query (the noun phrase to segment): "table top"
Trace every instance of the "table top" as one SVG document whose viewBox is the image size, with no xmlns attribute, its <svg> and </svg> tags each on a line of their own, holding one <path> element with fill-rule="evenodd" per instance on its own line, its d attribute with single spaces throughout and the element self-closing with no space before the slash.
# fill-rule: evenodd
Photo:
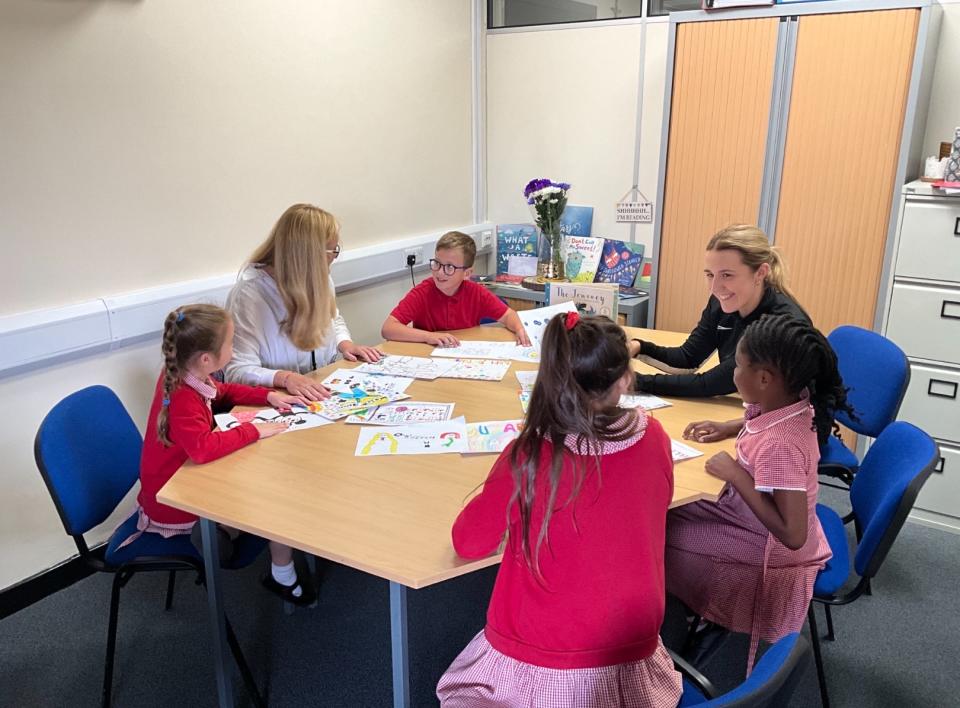
<svg viewBox="0 0 960 708">
<path fill-rule="evenodd" d="M 450 528 L 461 508 L 479 489 L 497 456 L 448 454 L 436 455 L 357 457 L 353 456 L 360 426 L 337 423 L 262 440 L 212 463 L 197 465 L 188 462 L 158 493 L 159 501 L 416 589 L 497 563 L 499 554 L 476 562 L 458 558 L 451 545 Z M 455 401 L 454 416 L 464 415 L 469 422 L 522 418 L 515 370 L 534 369 L 535 365 L 517 362 L 500 382 L 445 379 L 413 382 L 407 391 L 415 401 Z M 704 461 L 717 451 L 733 452 L 733 440 L 693 446 L 706 455 L 676 464 L 674 506 L 702 499 L 716 500 L 724 484 L 704 471 Z M 652 411 L 671 437 L 679 440 L 685 424 L 698 419 L 728 420 L 743 415 L 738 399 L 724 397 L 713 399 L 672 399 L 673 406 Z M 510 333 L 499 327 L 479 327 L 457 333 L 462 339 L 507 340 Z M 686 335 L 627 328 L 628 336 L 642 337 L 668 345 L 682 342 Z M 422 344 L 389 342 L 382 346 L 388 353 L 426 356 L 432 348 Z M 350 362 L 338 361 L 313 373 L 320 381 L 334 369 L 353 367 Z M 651 370 L 647 365 L 634 361 L 636 370 Z"/>
</svg>

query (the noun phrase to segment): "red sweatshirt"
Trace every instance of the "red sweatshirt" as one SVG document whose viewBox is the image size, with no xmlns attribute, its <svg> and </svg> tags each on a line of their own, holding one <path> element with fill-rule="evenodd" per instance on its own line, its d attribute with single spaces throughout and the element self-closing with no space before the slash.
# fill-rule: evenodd
<svg viewBox="0 0 960 708">
<path fill-rule="evenodd" d="M 509 539 L 487 613 L 486 638 L 495 649 L 517 660 L 547 668 L 564 669 L 600 667 L 645 659 L 656 649 L 665 606 L 664 567 L 665 521 L 673 490 L 673 465 L 669 439 L 657 421 L 648 417 L 645 432 L 623 443 L 605 444 L 598 476 L 593 456 L 582 457 L 588 473 L 576 501 L 566 505 L 572 486 L 571 460 L 575 457 L 568 448 L 548 535 L 541 547 L 538 561 L 543 580 L 539 582 L 525 563 L 519 541 L 520 523 L 516 504 L 510 508 Z M 480 494 L 463 509 L 453 526 L 453 544 L 458 554 L 466 558 L 481 558 L 497 550 L 507 526 L 507 509 L 514 490 L 508 447 L 498 458 Z M 544 441 L 530 528 L 531 550 L 535 549 L 549 492 L 550 443 Z"/>
<path fill-rule="evenodd" d="M 216 383 L 217 394 L 209 406 L 202 395 L 188 385 L 181 384 L 171 393 L 168 416 L 168 437 L 172 444 L 168 448 L 159 441 L 156 425 L 163 398 L 162 374 L 158 381 L 149 415 L 141 459 L 140 475 L 141 487 L 138 500 L 145 513 L 152 521 L 170 524 L 187 523 L 198 519 L 193 514 L 159 503 L 156 498 L 157 493 L 188 459 L 196 463 L 204 463 L 218 459 L 257 440 L 260 436 L 253 423 L 244 423 L 226 432 L 214 431 L 213 413 L 227 412 L 235 405 L 266 405 L 270 389 L 236 384 Z"/>
</svg>

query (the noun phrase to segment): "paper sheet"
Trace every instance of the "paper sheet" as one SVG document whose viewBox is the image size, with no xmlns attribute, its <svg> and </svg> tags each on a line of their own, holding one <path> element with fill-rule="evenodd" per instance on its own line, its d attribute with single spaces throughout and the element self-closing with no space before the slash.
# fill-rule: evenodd
<svg viewBox="0 0 960 708">
<path fill-rule="evenodd" d="M 387 396 L 396 401 L 396 396 L 404 393 L 414 379 L 410 377 L 402 377 L 372 374 L 361 372 L 356 369 L 337 369 L 325 378 L 321 383 L 332 391 L 343 392 L 349 392 L 354 388 L 360 388 L 371 393 L 378 393 Z"/>
<path fill-rule="evenodd" d="M 283 412 L 270 408 L 254 411 L 238 411 L 235 415 L 228 413 L 218 414 L 214 416 L 215 421 L 220 430 L 224 431 L 229 430 L 245 422 L 289 422 L 289 428 L 283 433 L 309 429 L 329 424 L 333 421 L 311 412 L 302 409 Z"/>
<path fill-rule="evenodd" d="M 543 333 L 550 319 L 554 316 L 561 313 L 576 311 L 576 305 L 572 302 L 566 302 L 555 305 L 517 312 L 519 317 L 527 333 L 534 348 L 539 351 L 542 344 Z"/>
<path fill-rule="evenodd" d="M 453 358 L 468 358 L 512 360 L 518 356 L 518 349 L 523 349 L 512 342 L 494 341 L 462 341 L 458 347 L 436 347 L 431 353 L 432 357 Z"/>
<path fill-rule="evenodd" d="M 456 359 L 451 361 L 455 362 L 454 366 L 440 374 L 444 378 L 455 378 L 477 380 L 483 380 L 500 381 L 508 371 L 511 365 L 509 361 L 482 359 Z"/>
<path fill-rule="evenodd" d="M 521 420 L 509 420 L 505 421 L 490 421 L 466 424 L 467 442 L 467 453 L 501 453 L 510 442 L 516 438 L 522 428 L 523 424 Z"/>
<path fill-rule="evenodd" d="M 652 395 L 640 394 L 626 394 L 621 396 L 618 405 L 621 408 L 633 408 L 642 407 L 647 410 L 652 410 L 673 405 L 665 400 Z"/>
<path fill-rule="evenodd" d="M 354 456 L 406 455 L 460 453 L 467 451 L 465 420 L 462 416 L 445 422 L 393 427 L 361 427 Z"/>
<path fill-rule="evenodd" d="M 671 445 L 672 455 L 674 462 L 677 462 L 702 456 L 704 453 L 680 442 L 671 439 Z"/>
<path fill-rule="evenodd" d="M 388 375 L 398 377 L 409 377 L 417 379 L 432 380 L 440 376 L 455 365 L 453 361 L 423 357 L 388 355 L 374 363 L 366 362 L 352 370 L 361 373 Z"/>
<path fill-rule="evenodd" d="M 362 411 L 348 417 L 345 422 L 351 424 L 383 425 L 387 426 L 408 425 L 439 422 L 450 419 L 455 403 L 415 402 L 411 401 L 385 404 L 375 408 Z"/>
</svg>

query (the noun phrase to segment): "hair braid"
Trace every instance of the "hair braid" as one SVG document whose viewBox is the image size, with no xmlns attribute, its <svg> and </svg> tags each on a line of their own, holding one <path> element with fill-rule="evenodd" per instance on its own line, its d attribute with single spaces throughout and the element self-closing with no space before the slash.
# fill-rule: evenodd
<svg viewBox="0 0 960 708">
<path fill-rule="evenodd" d="M 164 446 L 170 446 L 171 442 L 168 436 L 168 417 L 170 396 L 180 378 L 180 373 L 177 356 L 177 342 L 176 331 L 180 315 L 179 311 L 173 311 L 166 316 L 162 341 L 162 352 L 164 360 L 163 387 L 163 399 L 157 418 L 157 430 L 158 438 Z"/>
</svg>

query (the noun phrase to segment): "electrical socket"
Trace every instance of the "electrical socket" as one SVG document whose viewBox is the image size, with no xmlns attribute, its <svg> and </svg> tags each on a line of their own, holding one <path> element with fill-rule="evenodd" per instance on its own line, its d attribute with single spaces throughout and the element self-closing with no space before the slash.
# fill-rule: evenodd
<svg viewBox="0 0 960 708">
<path fill-rule="evenodd" d="M 424 263 L 423 252 L 423 247 L 414 247 L 414 248 L 403 249 L 403 267 L 407 267 L 410 265 L 408 260 L 410 256 L 414 256 L 414 265 L 421 265 Z"/>
<path fill-rule="evenodd" d="M 480 250 L 486 249 L 492 247 L 493 236 L 492 232 L 488 230 L 489 231 L 484 231 L 479 234 Z"/>
</svg>

